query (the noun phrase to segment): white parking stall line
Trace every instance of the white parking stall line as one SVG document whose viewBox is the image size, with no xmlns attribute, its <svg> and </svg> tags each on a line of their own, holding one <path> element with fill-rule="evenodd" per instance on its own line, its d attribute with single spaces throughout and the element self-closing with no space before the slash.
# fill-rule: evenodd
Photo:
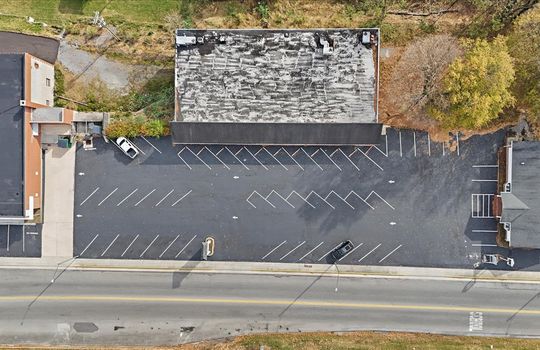
<svg viewBox="0 0 540 350">
<path fill-rule="evenodd" d="M 417 155 L 416 137 L 416 135 L 415 131 L 413 131 L 413 135 L 414 145 L 413 150 L 414 148 L 414 157 L 418 156 Z"/>
<path fill-rule="evenodd" d="M 135 207 L 139 205 L 141 203 L 149 196 L 154 192 L 157 190 L 155 189 L 154 189 L 151 191 L 145 196 L 134 205 Z"/>
<path fill-rule="evenodd" d="M 456 135 L 457 145 L 457 154 L 459 157 L 460 153 L 460 148 L 459 137 L 459 133 L 458 131 Z"/>
<path fill-rule="evenodd" d="M 131 144 L 142 154 L 145 155 L 147 154 L 137 145 L 133 139 L 130 139 Z M 117 145 L 115 141 L 111 142 L 117 147 L 123 152 L 125 151 L 121 149 L 120 146 Z"/>
<path fill-rule="evenodd" d="M 290 251 L 284 255 L 279 259 L 279 261 L 283 260 L 283 259 L 292 253 L 304 244 L 307 242 L 305 241 L 302 242 Z"/>
<path fill-rule="evenodd" d="M 357 171 L 360 171 L 359 167 L 343 152 L 341 148 L 337 148 L 330 156 L 330 157 L 337 152 L 340 152 L 353 166 L 354 167 L 355 167 Z"/>
<path fill-rule="evenodd" d="M 174 192 L 174 189 L 173 189 L 165 195 L 159 202 L 155 204 L 155 207 L 159 206 L 160 204 Z"/>
<path fill-rule="evenodd" d="M 364 152 L 360 149 L 357 146 L 353 152 L 352 152 L 350 156 L 351 156 L 357 151 L 361 153 L 369 160 L 375 165 L 382 171 L 384 171 L 384 169 L 376 162 L 370 157 L 368 156 L 366 152 Z"/>
<path fill-rule="evenodd" d="M 429 133 L 427 134 L 428 144 L 428 156 L 431 156 L 431 143 Z"/>
<path fill-rule="evenodd" d="M 224 148 L 239 162 L 239 163 L 243 165 L 246 170 L 249 170 L 249 168 L 238 158 L 236 154 L 235 154 L 227 147 Z M 240 150 L 244 149 L 253 156 L 252 157 L 256 159 L 256 161 L 260 163 L 256 157 L 254 157 L 248 149 L 244 147 L 243 146 Z M 268 170 L 264 165 L 262 166 L 264 167 Z"/>
<path fill-rule="evenodd" d="M 354 210 L 355 208 L 342 197 L 339 195 L 333 190 L 331 190 L 325 198 L 326 201 L 330 195 L 333 194 L 339 198 L 351 208 Z"/>
<path fill-rule="evenodd" d="M 344 256 L 339 259 L 338 258 L 338 262 L 342 260 L 346 257 L 352 253 L 357 249 L 363 245 L 363 243 L 361 243 L 355 247 L 350 251 L 344 255 Z"/>
<path fill-rule="evenodd" d="M 323 242 L 320 243 L 314 248 L 307 253 L 303 256 L 296 261 L 300 261 L 302 260 L 306 257 L 312 253 L 322 245 L 325 243 Z"/>
<path fill-rule="evenodd" d="M 170 206 L 173 207 L 181 201 L 186 197 L 193 191 L 191 190 L 190 190 L 179 199 Z"/>
<path fill-rule="evenodd" d="M 380 152 L 383 156 L 388 157 L 388 139 L 386 133 L 385 136 L 385 152 L 384 152 L 376 145 L 372 145 L 376 150 Z M 370 146 L 370 149 L 365 153 L 368 153 L 371 148 Z"/>
<path fill-rule="evenodd" d="M 155 238 L 152 241 L 145 249 L 140 255 L 139 257 L 142 258 L 142 257 L 146 252 L 153 244 L 158 238 L 161 235 L 157 234 Z"/>
<path fill-rule="evenodd" d="M 216 158 L 226 169 L 230 170 L 230 167 L 226 164 L 215 154 L 207 147 L 205 145 L 201 150 L 201 151 L 205 149 L 206 150 Z"/>
<path fill-rule="evenodd" d="M 99 236 L 99 234 L 96 234 L 96 235 L 92 240 L 83 250 L 79 255 L 80 256 L 82 256 L 86 251 L 93 243 Z"/>
<path fill-rule="evenodd" d="M 134 190 L 129 194 L 122 200 L 116 205 L 119 206 L 124 202 L 136 192 L 138 191 L 138 188 L 137 188 Z"/>
<path fill-rule="evenodd" d="M 474 165 L 471 167 L 476 168 L 498 168 L 499 166 L 495 164 L 496 165 Z"/>
<path fill-rule="evenodd" d="M 473 242 L 472 246 L 475 247 L 497 247 L 497 244 L 484 244 L 482 243 L 478 244 L 474 244 Z"/>
<path fill-rule="evenodd" d="M 366 200 L 359 195 L 354 191 L 350 191 L 345 198 L 346 201 L 350 195 L 353 194 L 358 198 L 361 200 L 368 206 L 373 210 L 376 209 L 368 203 L 367 202 Z"/>
<path fill-rule="evenodd" d="M 371 191 L 369 195 L 366 197 L 366 201 L 371 195 L 375 195 L 391 208 L 393 210 L 395 210 L 395 208 L 390 204 L 382 197 L 376 192 L 375 191 Z"/>
<path fill-rule="evenodd" d="M 479 232 L 488 233 L 496 233 L 499 231 L 495 230 L 477 230 L 473 229 L 472 232 L 476 232 L 481 233 Z"/>
<path fill-rule="evenodd" d="M 307 153 L 303 147 L 300 148 L 305 155 L 316 165 L 317 165 L 318 168 L 320 168 L 320 170 L 324 170 L 312 157 L 312 156 Z"/>
<path fill-rule="evenodd" d="M 341 167 L 339 167 L 339 165 L 328 155 L 324 149 L 320 148 L 320 149 L 327 158 L 340 170 L 338 171 L 342 171 Z"/>
<path fill-rule="evenodd" d="M 383 262 L 383 261 L 395 252 L 403 246 L 401 244 L 398 246 L 385 256 L 381 259 L 380 258 L 379 263 Z"/>
<path fill-rule="evenodd" d="M 400 157 L 402 157 L 402 140 L 401 131 L 399 131 L 399 139 L 400 153 Z"/>
<path fill-rule="evenodd" d="M 89 199 L 98 191 L 100 187 L 97 187 L 94 191 L 81 202 L 80 205 L 81 206 Z"/>
<path fill-rule="evenodd" d="M 317 260 L 318 261 L 320 261 L 326 257 L 333 251 L 342 244 L 340 243 L 338 244 L 333 248 L 326 253 Z"/>
<path fill-rule="evenodd" d="M 309 205 L 313 208 L 315 209 L 316 207 L 313 205 L 307 200 L 307 196 L 305 197 L 301 196 L 299 193 L 294 190 L 286 197 L 286 201 L 287 200 L 294 194 L 295 194 L 303 200 Z"/>
<path fill-rule="evenodd" d="M 335 207 L 331 204 L 324 198 L 322 197 L 317 193 L 315 191 L 311 191 L 309 195 L 305 197 L 308 198 L 313 194 L 316 195 L 316 196 L 327 204 L 333 209 L 335 209 Z"/>
<path fill-rule="evenodd" d="M 158 152 L 161 154 L 163 153 L 143 136 L 140 137 L 145 141 L 153 148 Z"/>
<path fill-rule="evenodd" d="M 192 168 L 180 155 L 184 149 L 187 147 L 183 147 L 177 154 L 177 155 L 187 167 L 191 170 L 192 170 Z"/>
<path fill-rule="evenodd" d="M 159 256 L 159 258 L 163 258 L 162 257 L 172 245 L 180 236 L 181 235 L 177 235 L 170 243 L 165 249 Z"/>
<path fill-rule="evenodd" d="M 129 249 L 139 237 L 139 234 L 136 235 L 136 236 L 127 247 L 121 255 L 121 257 L 123 257 Z"/>
<path fill-rule="evenodd" d="M 275 251 L 280 247 L 286 243 L 287 242 L 286 240 L 282 242 L 271 250 L 265 255 L 260 259 L 263 260 Z"/>
<path fill-rule="evenodd" d="M 274 190 L 272 190 L 268 195 L 266 198 L 267 200 L 269 196 L 270 197 L 271 194 L 275 194 L 276 195 L 282 199 L 284 201 L 290 206 L 293 208 L 295 208 L 295 206 L 288 202 L 287 199 L 286 199 L 277 192 Z"/>
<path fill-rule="evenodd" d="M 198 235 L 194 235 L 192 239 L 176 254 L 175 259 L 186 249 L 189 245 L 197 236 Z"/>
<path fill-rule="evenodd" d="M 281 166 L 286 170 L 288 170 L 288 168 L 284 165 L 270 152 L 264 147 L 262 147 L 262 151 L 263 150 L 269 155 Z"/>
<path fill-rule="evenodd" d="M 265 197 L 261 195 L 261 194 L 256 191 L 253 191 L 250 195 L 246 200 L 249 204 L 255 208 L 257 207 L 248 200 L 252 197 L 252 196 L 256 194 L 257 195 L 264 200 L 274 208 L 276 208 L 274 204 L 272 204 L 268 199 L 267 200 L 268 196 Z M 290 206 L 290 203 L 289 204 Z"/>
<path fill-rule="evenodd" d="M 201 162 L 210 170 L 212 170 L 212 168 L 201 158 L 194 152 L 188 147 L 186 147 L 189 152 L 191 153 Z"/>
<path fill-rule="evenodd" d="M 101 256 L 105 256 L 104 255 L 110 248 L 118 238 L 119 236 L 119 234 L 116 235 L 116 236 L 107 247 L 102 253 Z"/>
<path fill-rule="evenodd" d="M 304 169 L 293 157 L 287 150 L 282 147 L 274 154 L 274 156 L 278 154 L 281 151 L 285 152 L 289 157 L 291 159 L 292 159 L 295 164 L 303 171 L 304 171 Z"/>
<path fill-rule="evenodd" d="M 447 142 L 443 141 L 442 144 L 442 148 L 443 156 L 445 156 L 445 143 Z"/>
<path fill-rule="evenodd" d="M 495 179 L 472 179 L 472 182 L 496 182 L 499 180 Z"/>
<path fill-rule="evenodd" d="M 116 188 L 103 199 L 98 205 L 98 206 L 102 206 L 100 205 L 102 204 L 111 196 L 118 190 L 118 187 Z"/>
<path fill-rule="evenodd" d="M 363 260 L 378 248 L 382 245 L 380 244 L 379 243 L 376 247 L 371 250 L 361 258 L 357 261 L 360 262 Z"/>
</svg>

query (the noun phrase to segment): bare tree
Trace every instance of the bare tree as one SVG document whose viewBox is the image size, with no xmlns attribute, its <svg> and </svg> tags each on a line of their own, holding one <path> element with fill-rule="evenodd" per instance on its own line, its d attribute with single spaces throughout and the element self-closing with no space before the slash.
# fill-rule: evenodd
<svg viewBox="0 0 540 350">
<path fill-rule="evenodd" d="M 422 39 L 409 45 L 405 50 L 393 71 L 386 88 L 388 101 L 393 110 L 398 113 L 416 114 L 422 111 L 430 99 L 435 98 L 440 91 L 442 78 L 449 65 L 460 53 L 459 43 L 454 37 L 447 35 L 434 35 Z"/>
</svg>

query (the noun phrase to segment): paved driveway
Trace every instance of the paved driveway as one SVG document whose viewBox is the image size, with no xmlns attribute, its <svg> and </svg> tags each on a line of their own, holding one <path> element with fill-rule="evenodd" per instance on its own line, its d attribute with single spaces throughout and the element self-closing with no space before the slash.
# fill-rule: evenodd
<svg viewBox="0 0 540 350">
<path fill-rule="evenodd" d="M 432 142 L 428 134 L 409 130 L 389 129 L 384 143 L 377 147 L 334 147 L 172 146 L 169 138 L 153 139 L 138 138 L 133 140 L 142 153 L 132 162 L 113 145 L 96 139 L 96 151 L 77 150 L 76 168 L 75 223 L 74 252 L 80 256 L 99 258 L 200 259 L 202 240 L 210 235 L 216 239 L 216 251 L 211 260 L 272 261 L 314 263 L 330 263 L 328 253 L 343 240 L 350 239 L 356 248 L 339 262 L 351 264 L 456 267 L 471 267 L 483 253 L 507 252 L 495 246 L 495 224 L 489 203 L 496 189 L 497 170 L 496 151 L 503 141 L 504 133 L 500 132 L 463 141 L 456 137 L 453 151 L 445 144 Z M 538 264 L 538 256 L 528 254 L 526 266 Z"/>
</svg>

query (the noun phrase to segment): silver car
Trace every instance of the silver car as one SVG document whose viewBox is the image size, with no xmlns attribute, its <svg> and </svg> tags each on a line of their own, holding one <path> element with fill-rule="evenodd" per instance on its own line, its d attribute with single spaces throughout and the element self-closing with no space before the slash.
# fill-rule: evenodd
<svg viewBox="0 0 540 350">
<path fill-rule="evenodd" d="M 132 159 L 134 159 L 139 153 L 139 152 L 135 147 L 129 140 L 124 137 L 120 137 L 116 139 L 116 143 L 119 147 L 126 155 Z"/>
</svg>

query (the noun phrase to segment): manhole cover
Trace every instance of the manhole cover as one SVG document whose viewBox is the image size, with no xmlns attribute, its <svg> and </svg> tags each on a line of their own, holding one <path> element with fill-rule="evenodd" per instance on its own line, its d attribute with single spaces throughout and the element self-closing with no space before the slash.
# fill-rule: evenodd
<svg viewBox="0 0 540 350">
<path fill-rule="evenodd" d="M 97 331 L 99 329 L 98 328 L 94 323 L 88 322 L 76 322 L 75 324 L 74 322 L 73 328 L 76 332 L 81 333 L 92 333 Z"/>
</svg>

